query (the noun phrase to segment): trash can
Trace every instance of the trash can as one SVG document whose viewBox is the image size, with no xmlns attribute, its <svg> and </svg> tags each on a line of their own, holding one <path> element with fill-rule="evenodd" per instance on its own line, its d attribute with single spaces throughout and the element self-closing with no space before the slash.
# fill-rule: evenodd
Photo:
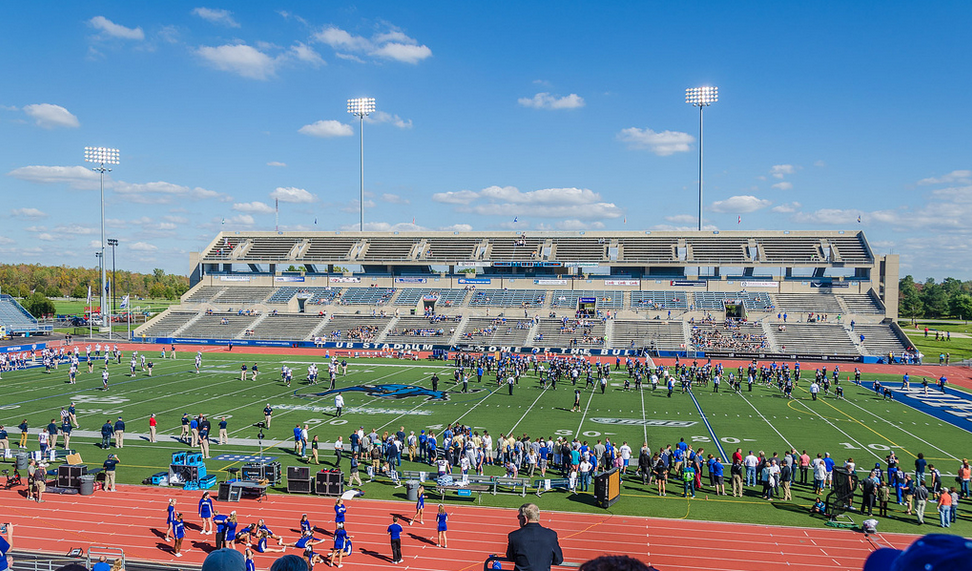
<svg viewBox="0 0 972 571">
<path fill-rule="evenodd" d="M 405 482 L 407 501 L 418 501 L 418 489 L 422 483 L 417 480 L 410 480 Z"/>
<path fill-rule="evenodd" d="M 18 471 L 27 469 L 29 465 L 30 458 L 28 452 L 18 452 L 16 455 L 16 468 Z"/>
<path fill-rule="evenodd" d="M 94 494 L 94 486 L 96 477 L 93 473 L 89 475 L 83 475 L 79 477 L 80 485 L 80 495 L 85 496 L 89 496 Z"/>
</svg>

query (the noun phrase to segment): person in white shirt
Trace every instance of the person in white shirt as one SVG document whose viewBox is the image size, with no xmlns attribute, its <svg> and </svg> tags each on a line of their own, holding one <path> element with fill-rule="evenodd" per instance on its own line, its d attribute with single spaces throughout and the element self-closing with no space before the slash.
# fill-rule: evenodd
<svg viewBox="0 0 972 571">
<path fill-rule="evenodd" d="M 749 486 L 755 486 L 757 478 L 756 468 L 760 460 L 750 451 L 748 455 L 744 458 L 743 463 L 746 469 L 746 478 L 745 483 Z"/>
<path fill-rule="evenodd" d="M 335 395 L 335 404 L 336 412 L 335 416 L 340 417 L 342 413 L 342 410 L 344 406 L 344 399 L 342 394 L 339 393 Z"/>
<path fill-rule="evenodd" d="M 618 448 L 622 462 L 622 474 L 625 474 L 628 467 L 632 452 L 626 441 Z"/>
</svg>

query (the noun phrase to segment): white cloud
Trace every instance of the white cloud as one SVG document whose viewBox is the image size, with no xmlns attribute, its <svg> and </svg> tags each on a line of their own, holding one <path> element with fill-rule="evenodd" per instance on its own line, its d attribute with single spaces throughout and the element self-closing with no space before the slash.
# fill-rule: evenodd
<svg viewBox="0 0 972 571">
<path fill-rule="evenodd" d="M 364 227 L 364 231 L 375 232 L 389 232 L 424 231 L 428 230 L 428 228 L 408 222 L 402 222 L 393 224 L 386 222 L 365 222 Z M 357 231 L 359 228 L 358 223 L 341 226 L 341 231 Z"/>
<path fill-rule="evenodd" d="M 771 205 L 772 201 L 765 199 L 761 199 L 751 195 L 737 195 L 724 200 L 713 202 L 710 206 L 710 210 L 717 212 L 744 213 L 753 212 L 767 207 Z"/>
<path fill-rule="evenodd" d="M 464 232 L 468 232 L 473 230 L 472 225 L 468 224 L 460 223 L 455 224 L 443 227 L 439 227 L 438 230 L 443 231 Z"/>
<path fill-rule="evenodd" d="M 240 214 L 227 219 L 224 221 L 228 224 L 239 226 L 251 226 L 255 224 L 255 220 L 252 215 L 246 214 Z"/>
<path fill-rule="evenodd" d="M 406 63 L 415 64 L 432 56 L 432 50 L 425 45 L 418 45 L 390 42 L 372 51 L 373 55 Z"/>
<path fill-rule="evenodd" d="M 650 230 L 662 232 L 675 232 L 698 231 L 698 225 L 689 226 L 662 224 L 657 224 L 650 227 Z M 710 224 L 703 224 L 702 229 L 704 231 L 712 231 L 719 230 L 718 226 Z"/>
<path fill-rule="evenodd" d="M 55 241 L 56 237 L 53 235 L 49 233 L 41 233 L 36 236 L 36 239 L 43 241 Z"/>
<path fill-rule="evenodd" d="M 555 227 L 559 230 L 570 231 L 594 229 L 603 229 L 605 225 L 599 221 L 587 222 L 576 219 L 569 220 L 565 220 L 556 222 Z"/>
<path fill-rule="evenodd" d="M 232 209 L 240 212 L 258 214 L 271 214 L 274 212 L 274 208 L 262 202 L 256 201 L 245 203 L 237 203 L 233 204 Z"/>
<path fill-rule="evenodd" d="M 381 200 L 386 203 L 404 205 L 411 202 L 407 199 L 398 195 L 390 193 L 385 193 L 381 195 Z"/>
<path fill-rule="evenodd" d="M 240 25 L 232 16 L 232 12 L 222 9 L 214 9 L 202 7 L 196 7 L 191 13 L 212 23 L 238 29 Z"/>
<path fill-rule="evenodd" d="M 98 228 L 84 226 L 74 223 L 76 224 L 61 225 L 54 228 L 54 231 L 62 234 L 81 235 L 93 235 L 100 232 Z"/>
<path fill-rule="evenodd" d="M 325 138 L 351 136 L 354 132 L 351 126 L 336 120 L 320 120 L 316 122 L 302 127 L 297 132 L 310 136 Z"/>
<path fill-rule="evenodd" d="M 940 177 L 932 177 L 921 179 L 916 183 L 920 185 L 947 184 L 953 183 L 968 184 L 972 184 L 972 170 L 955 170 Z"/>
<path fill-rule="evenodd" d="M 412 120 L 402 120 L 397 114 L 393 115 L 382 111 L 378 111 L 375 113 L 367 117 L 364 121 L 371 123 L 390 123 L 399 128 L 404 129 L 413 128 Z"/>
<path fill-rule="evenodd" d="M 437 202 L 449 204 L 469 204 L 477 199 L 478 195 L 476 192 L 468 190 L 462 190 L 460 191 L 451 191 L 440 193 L 436 193 L 432 195 L 432 200 Z"/>
<path fill-rule="evenodd" d="M 362 62 L 356 54 L 363 54 L 384 59 L 389 59 L 405 63 L 416 64 L 432 56 L 432 51 L 428 46 L 419 44 L 416 40 L 408 36 L 399 30 L 395 29 L 373 35 L 371 39 L 356 35 L 334 26 L 328 26 L 316 33 L 314 39 L 329 46 L 336 51 L 336 57 Z"/>
<path fill-rule="evenodd" d="M 27 207 L 23 208 L 15 209 L 11 210 L 11 214 L 16 217 L 26 218 L 31 219 L 38 219 L 47 217 L 49 215 L 36 208 Z"/>
<path fill-rule="evenodd" d="M 351 213 L 356 213 L 360 212 L 360 204 L 361 204 L 359 200 L 353 200 L 343 207 L 341 209 L 342 212 Z M 376 203 L 372 200 L 366 199 L 363 204 L 365 209 L 371 209 L 375 207 Z"/>
<path fill-rule="evenodd" d="M 677 215 L 672 215 L 664 217 L 666 221 L 671 222 L 677 224 L 690 224 L 697 221 L 697 216 L 688 214 L 681 214 Z"/>
<path fill-rule="evenodd" d="M 62 106 L 47 103 L 27 105 L 23 107 L 24 112 L 29 116 L 34 119 L 37 126 L 47 129 L 52 129 L 58 127 L 76 128 L 80 126 L 79 119 Z"/>
<path fill-rule="evenodd" d="M 795 166 L 788 164 L 782 164 L 780 165 L 775 165 L 771 168 L 770 173 L 774 178 L 783 179 L 785 175 L 790 175 L 795 173 Z"/>
<path fill-rule="evenodd" d="M 683 132 L 671 131 L 656 132 L 650 129 L 642 129 L 633 127 L 624 129 L 616 136 L 619 140 L 626 143 L 630 149 L 645 149 L 659 156 L 667 156 L 679 152 L 686 152 L 691 149 L 690 145 L 695 141 L 693 136 Z"/>
<path fill-rule="evenodd" d="M 781 213 L 793 213 L 799 211 L 802 205 L 798 202 L 793 202 L 775 206 L 771 210 L 772 212 Z"/>
<path fill-rule="evenodd" d="M 826 167 L 826 162 L 822 160 L 817 160 L 812 164 L 816 167 L 821 168 Z"/>
<path fill-rule="evenodd" d="M 169 204 L 181 199 L 199 200 L 210 199 L 216 199 L 222 202 L 226 202 L 232 199 L 228 195 L 199 187 L 190 187 L 162 181 L 143 183 L 130 183 L 119 181 L 111 185 L 112 190 L 127 200 L 137 203 L 146 204 Z"/>
<path fill-rule="evenodd" d="M 0 236 L 0 245 L 8 245 L 16 243 L 17 242 L 13 239 L 5 236 Z"/>
<path fill-rule="evenodd" d="M 243 43 L 239 44 L 228 44 L 216 47 L 202 46 L 195 52 L 207 62 L 218 69 L 234 73 L 246 78 L 264 80 L 274 76 L 278 60 L 255 48 Z"/>
<path fill-rule="evenodd" d="M 787 181 L 783 181 L 778 183 L 771 185 L 772 188 L 785 191 L 793 188 L 793 184 Z"/>
<path fill-rule="evenodd" d="M 311 203 L 316 201 L 316 196 L 304 189 L 293 187 L 279 187 L 270 193 L 270 198 L 287 203 Z"/>
<path fill-rule="evenodd" d="M 141 27 L 129 28 L 115 23 L 102 16 L 97 16 L 89 19 L 89 24 L 96 29 L 102 32 L 102 36 L 132 40 L 144 40 L 144 33 Z"/>
<path fill-rule="evenodd" d="M 276 167 L 286 167 L 287 165 L 286 163 L 277 161 L 269 161 L 271 162 L 266 162 L 267 166 Z"/>
<path fill-rule="evenodd" d="M 364 60 L 352 54 L 345 53 L 339 52 L 335 52 L 335 56 L 341 59 L 349 61 L 353 61 L 357 63 L 365 63 Z"/>
<path fill-rule="evenodd" d="M 482 190 L 479 194 L 482 197 L 497 201 L 506 201 L 521 204 L 553 205 L 566 204 L 580 205 L 593 203 L 601 199 L 600 195 L 588 189 L 570 188 L 550 188 L 526 192 L 522 192 L 515 187 L 507 186 L 508 187 L 491 186 Z"/>
<path fill-rule="evenodd" d="M 813 212 L 806 213 L 800 212 L 791 218 L 796 222 L 814 224 L 837 225 L 845 225 L 856 224 L 858 217 L 868 218 L 867 213 L 856 209 L 820 209 Z"/>
<path fill-rule="evenodd" d="M 583 107 L 585 103 L 584 99 L 576 94 L 571 94 L 561 97 L 553 95 L 547 92 L 536 93 L 532 98 L 518 98 L 518 104 L 525 107 L 550 110 L 569 109 L 573 109 Z"/>
<path fill-rule="evenodd" d="M 152 244 L 141 242 L 136 242 L 130 245 L 129 248 L 134 251 L 145 252 L 153 252 L 158 250 L 158 247 Z"/>
<path fill-rule="evenodd" d="M 296 42 L 290 49 L 290 53 L 298 60 L 312 65 L 316 67 L 327 64 L 326 63 L 323 58 L 312 48 L 301 42 Z"/>
<path fill-rule="evenodd" d="M 55 183 L 67 183 L 71 188 L 89 190 L 99 188 L 100 175 L 87 168 L 80 166 L 67 167 L 59 166 L 42 166 L 37 165 L 21 167 L 10 171 L 6 175 L 25 181 L 48 184 Z"/>
</svg>

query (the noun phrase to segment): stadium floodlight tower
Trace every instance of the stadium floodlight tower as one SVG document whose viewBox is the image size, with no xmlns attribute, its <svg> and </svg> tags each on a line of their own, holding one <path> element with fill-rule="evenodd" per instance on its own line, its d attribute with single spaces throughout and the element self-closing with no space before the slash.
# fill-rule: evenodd
<svg viewBox="0 0 972 571">
<path fill-rule="evenodd" d="M 363 119 L 375 111 L 375 98 L 355 98 L 347 100 L 347 112 L 359 118 L 360 152 L 360 186 L 359 209 L 359 231 L 363 231 L 364 205 L 364 185 L 363 181 L 364 175 L 363 150 Z"/>
<path fill-rule="evenodd" d="M 713 103 L 718 101 L 718 87 L 707 86 L 686 89 L 686 102 L 699 108 L 700 113 L 699 118 L 699 193 L 698 230 L 701 231 L 703 222 L 703 109 Z"/>
<path fill-rule="evenodd" d="M 120 153 L 118 149 L 102 147 L 84 147 L 85 162 L 98 163 L 98 167 L 92 167 L 93 171 L 100 173 L 101 189 L 101 241 L 100 245 L 101 271 L 100 299 L 102 323 L 103 328 L 105 324 L 104 309 L 106 305 L 106 279 L 105 256 L 106 245 L 105 222 L 104 177 L 105 173 L 112 170 L 105 165 L 117 165 L 120 161 Z"/>
</svg>

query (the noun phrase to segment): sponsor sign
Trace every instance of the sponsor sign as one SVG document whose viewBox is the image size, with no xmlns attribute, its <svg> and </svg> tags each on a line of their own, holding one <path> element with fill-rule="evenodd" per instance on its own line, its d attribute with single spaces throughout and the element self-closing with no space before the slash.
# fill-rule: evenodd
<svg viewBox="0 0 972 571">
<path fill-rule="evenodd" d="M 218 276 L 220 281 L 237 282 L 248 282 L 252 279 L 248 276 L 229 276 L 223 275 L 225 276 Z"/>
<path fill-rule="evenodd" d="M 16 352 L 33 351 L 42 350 L 46 347 L 46 343 L 37 343 L 39 344 L 10 346 L 0 347 L 0 353 L 9 353 Z"/>
<path fill-rule="evenodd" d="M 755 287 L 778 288 L 778 282 L 761 280 L 762 281 L 742 281 L 738 283 L 743 287 L 747 287 L 750 288 Z"/>
<path fill-rule="evenodd" d="M 810 288 L 849 288 L 850 284 L 847 282 L 841 282 L 819 281 L 810 281 Z"/>
<path fill-rule="evenodd" d="M 670 280 L 670 286 L 677 287 L 705 287 L 707 282 L 703 280 Z"/>
<path fill-rule="evenodd" d="M 597 299 L 596 297 L 580 297 L 579 300 L 580 303 L 596 303 Z"/>
<path fill-rule="evenodd" d="M 296 283 L 300 283 L 305 282 L 305 276 L 275 276 L 274 280 L 275 282 Z"/>
<path fill-rule="evenodd" d="M 540 285 L 567 285 L 569 280 L 564 279 L 535 279 L 533 284 Z"/>
<path fill-rule="evenodd" d="M 490 265 L 485 262 L 457 262 L 454 266 L 461 267 L 487 267 Z"/>
<path fill-rule="evenodd" d="M 604 280 L 604 285 L 609 286 L 640 286 L 640 280 Z"/>
<path fill-rule="evenodd" d="M 445 391 L 435 391 L 419 386 L 403 384 L 386 384 L 376 385 L 366 384 L 357 386 L 346 387 L 327 391 L 321 393 L 299 394 L 294 396 L 322 398 L 341 393 L 352 392 L 360 392 L 370 397 L 397 400 L 414 397 L 422 398 L 427 401 L 449 401 L 449 393 Z"/>
<path fill-rule="evenodd" d="M 396 283 L 427 283 L 427 278 L 415 277 L 402 277 L 398 278 L 394 278 Z"/>
<path fill-rule="evenodd" d="M 567 267 L 577 267 L 582 268 L 595 267 L 599 267 L 601 264 L 594 262 L 566 262 L 563 264 Z"/>
<path fill-rule="evenodd" d="M 468 285 L 488 285 L 492 282 L 490 278 L 459 278 L 458 281 L 459 284 Z"/>
<path fill-rule="evenodd" d="M 590 419 L 593 423 L 626 426 L 641 426 L 660 427 L 687 428 L 697 424 L 696 421 L 657 420 L 653 419 L 628 419 L 618 418 L 599 417 Z"/>
<path fill-rule="evenodd" d="M 330 277 L 329 280 L 330 282 L 339 283 L 361 283 L 361 277 Z"/>
</svg>

